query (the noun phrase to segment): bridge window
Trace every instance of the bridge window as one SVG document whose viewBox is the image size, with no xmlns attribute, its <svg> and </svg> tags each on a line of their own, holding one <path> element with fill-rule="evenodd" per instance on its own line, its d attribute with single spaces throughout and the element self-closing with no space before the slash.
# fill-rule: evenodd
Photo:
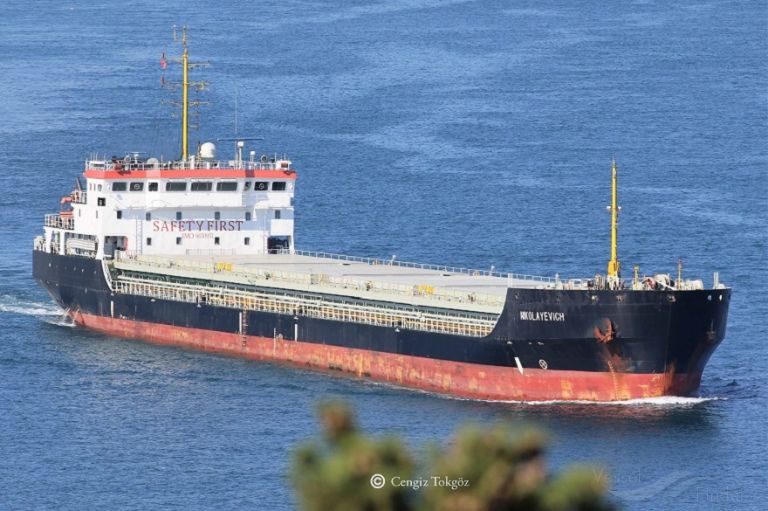
<svg viewBox="0 0 768 511">
<path fill-rule="evenodd" d="M 215 220 L 220 220 L 221 216 L 220 212 L 218 211 L 217 210 L 214 214 Z"/>
<path fill-rule="evenodd" d="M 192 182 L 191 185 L 191 191 L 211 191 L 212 189 L 212 182 Z"/>
<path fill-rule="evenodd" d="M 97 205 L 100 206 L 105 206 L 106 203 L 106 199 L 102 197 L 98 197 L 100 198 L 97 198 Z"/>
<path fill-rule="evenodd" d="M 176 245 L 181 245 L 182 243 L 182 238 L 180 237 L 176 237 Z"/>
<path fill-rule="evenodd" d="M 245 221 L 251 221 L 252 217 L 250 212 L 245 212 Z"/>
<path fill-rule="evenodd" d="M 187 188 L 187 184 L 186 181 L 170 181 L 166 183 L 166 191 L 177 192 L 185 192 Z"/>
<path fill-rule="evenodd" d="M 217 191 L 237 191 L 238 186 L 238 182 L 218 182 L 217 185 Z"/>
<path fill-rule="evenodd" d="M 245 237 L 244 240 L 244 245 L 248 246 L 249 244 L 250 246 L 250 237 Z"/>
<path fill-rule="evenodd" d="M 152 244 L 152 239 L 151 237 L 147 237 L 146 240 L 146 244 L 147 246 L 151 246 Z"/>
<path fill-rule="evenodd" d="M 153 191 L 158 191 L 158 183 L 156 182 L 150 182 L 148 185 L 148 191 L 152 192 Z"/>
<path fill-rule="evenodd" d="M 176 220 L 181 220 L 182 218 L 182 213 L 181 211 L 177 211 L 176 214 Z"/>
<path fill-rule="evenodd" d="M 131 182 L 130 185 L 129 190 L 132 192 L 138 192 L 143 191 L 144 182 Z"/>
<path fill-rule="evenodd" d="M 272 183 L 272 190 L 275 191 L 285 191 L 286 189 L 286 182 L 282 181 L 277 181 Z"/>
<path fill-rule="evenodd" d="M 220 245 L 220 239 L 219 237 L 215 237 L 214 240 L 215 245 Z"/>
<path fill-rule="evenodd" d="M 122 212 L 121 210 L 117 210 L 116 213 L 117 219 L 122 219 Z"/>
<path fill-rule="evenodd" d="M 274 215 L 275 219 L 280 219 L 281 217 L 281 210 L 275 210 Z"/>
<path fill-rule="evenodd" d="M 244 183 L 244 191 L 249 191 L 252 183 L 249 181 L 248 181 Z"/>
<path fill-rule="evenodd" d="M 268 183 L 266 182 L 254 182 L 254 191 L 264 191 L 268 190 Z"/>
<path fill-rule="evenodd" d="M 125 182 L 114 182 L 111 187 L 112 191 L 126 191 L 127 187 L 127 183 Z"/>
</svg>

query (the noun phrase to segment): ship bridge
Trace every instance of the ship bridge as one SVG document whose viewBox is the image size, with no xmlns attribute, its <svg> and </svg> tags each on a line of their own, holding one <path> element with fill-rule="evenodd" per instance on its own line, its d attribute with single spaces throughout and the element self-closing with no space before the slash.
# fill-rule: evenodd
<svg viewBox="0 0 768 511">
<path fill-rule="evenodd" d="M 224 252 L 243 255 L 252 255 L 292 249 L 294 245 L 294 194 L 297 175 L 290 160 L 283 156 L 257 155 L 253 149 L 247 158 L 243 158 L 244 141 L 237 141 L 235 155 L 231 160 L 215 159 L 216 148 L 213 143 L 202 144 L 196 155 L 185 159 L 165 161 L 160 158 L 146 158 L 135 152 L 120 158 L 89 158 L 86 162 L 82 181 L 78 179 L 75 189 L 61 200 L 61 213 L 46 216 L 44 244 L 47 251 L 65 254 L 85 255 L 100 258 L 113 258 L 118 251 L 147 255 L 181 255 Z"/>
</svg>

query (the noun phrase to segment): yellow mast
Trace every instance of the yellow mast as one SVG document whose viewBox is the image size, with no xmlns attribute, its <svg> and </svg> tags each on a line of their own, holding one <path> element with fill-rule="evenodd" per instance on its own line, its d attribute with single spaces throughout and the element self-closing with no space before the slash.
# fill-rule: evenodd
<svg viewBox="0 0 768 511">
<path fill-rule="evenodd" d="M 187 37 L 187 30 L 185 25 L 182 30 L 182 44 L 183 48 L 182 61 L 183 72 L 182 93 L 182 132 L 181 136 L 182 140 L 182 160 L 186 160 L 188 157 L 188 107 L 189 109 L 188 92 L 189 85 L 188 76 L 188 60 Z"/>
<path fill-rule="evenodd" d="M 618 215 L 619 211 L 617 193 L 617 169 L 615 159 L 612 162 L 612 200 L 610 208 L 611 218 L 611 258 L 608 264 L 608 269 L 607 271 L 608 277 L 619 277 L 620 267 L 617 254 L 618 222 Z"/>
</svg>

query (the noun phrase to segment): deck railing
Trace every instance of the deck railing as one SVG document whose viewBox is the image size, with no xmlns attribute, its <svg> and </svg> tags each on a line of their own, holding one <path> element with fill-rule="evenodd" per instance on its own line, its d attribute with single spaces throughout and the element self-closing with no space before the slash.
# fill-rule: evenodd
<svg viewBox="0 0 768 511">
<path fill-rule="evenodd" d="M 210 256 L 231 255 L 235 255 L 237 251 L 234 249 L 188 249 L 185 251 L 186 255 L 201 256 Z"/>
<path fill-rule="evenodd" d="M 49 214 L 45 216 L 45 220 L 44 225 L 48 227 L 60 228 L 61 229 L 74 230 L 74 218 L 70 216 L 63 216 L 56 214 Z"/>
<path fill-rule="evenodd" d="M 551 277 L 512 273 L 504 273 L 493 270 L 485 270 L 424 263 L 418 263 L 398 260 L 394 257 L 385 259 L 379 258 L 370 258 L 315 251 L 296 250 L 292 251 L 284 250 L 279 253 L 332 259 L 346 261 L 363 263 L 371 265 L 388 265 L 406 268 L 421 269 L 474 276 L 483 277 L 491 277 L 506 278 L 510 280 L 522 280 L 546 283 L 554 283 L 556 279 Z"/>
<path fill-rule="evenodd" d="M 74 203 L 82 204 L 86 204 L 87 202 L 87 192 L 85 191 L 80 190 L 76 190 L 71 193 L 72 201 Z"/>
<path fill-rule="evenodd" d="M 497 319 L 492 315 L 481 315 L 456 311 L 424 311 L 409 307 L 387 306 L 380 303 L 354 303 L 322 299 L 313 295 L 265 293 L 209 284 L 202 285 L 152 280 L 145 278 L 118 276 L 114 289 L 117 292 L 161 299 L 226 307 L 245 311 L 252 310 L 302 317 L 310 317 L 390 327 L 477 337 L 490 335 Z"/>
<path fill-rule="evenodd" d="M 223 170 L 249 170 L 294 171 L 290 166 L 286 166 L 286 161 L 239 160 L 208 160 L 192 158 L 187 160 L 171 161 L 148 161 L 140 159 L 128 159 L 122 158 L 114 160 L 88 160 L 85 164 L 86 170 L 108 171 L 141 171 L 164 170 L 196 170 L 203 169 L 210 170 L 214 169 Z"/>
</svg>

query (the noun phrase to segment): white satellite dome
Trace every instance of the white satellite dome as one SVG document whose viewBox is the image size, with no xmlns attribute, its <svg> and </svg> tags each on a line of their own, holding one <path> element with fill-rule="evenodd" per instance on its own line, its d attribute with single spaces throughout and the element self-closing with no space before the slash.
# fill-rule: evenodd
<svg viewBox="0 0 768 511">
<path fill-rule="evenodd" d="M 200 145 L 200 159 L 208 159 L 213 160 L 216 156 L 216 148 L 214 143 L 210 142 L 206 142 Z"/>
</svg>

